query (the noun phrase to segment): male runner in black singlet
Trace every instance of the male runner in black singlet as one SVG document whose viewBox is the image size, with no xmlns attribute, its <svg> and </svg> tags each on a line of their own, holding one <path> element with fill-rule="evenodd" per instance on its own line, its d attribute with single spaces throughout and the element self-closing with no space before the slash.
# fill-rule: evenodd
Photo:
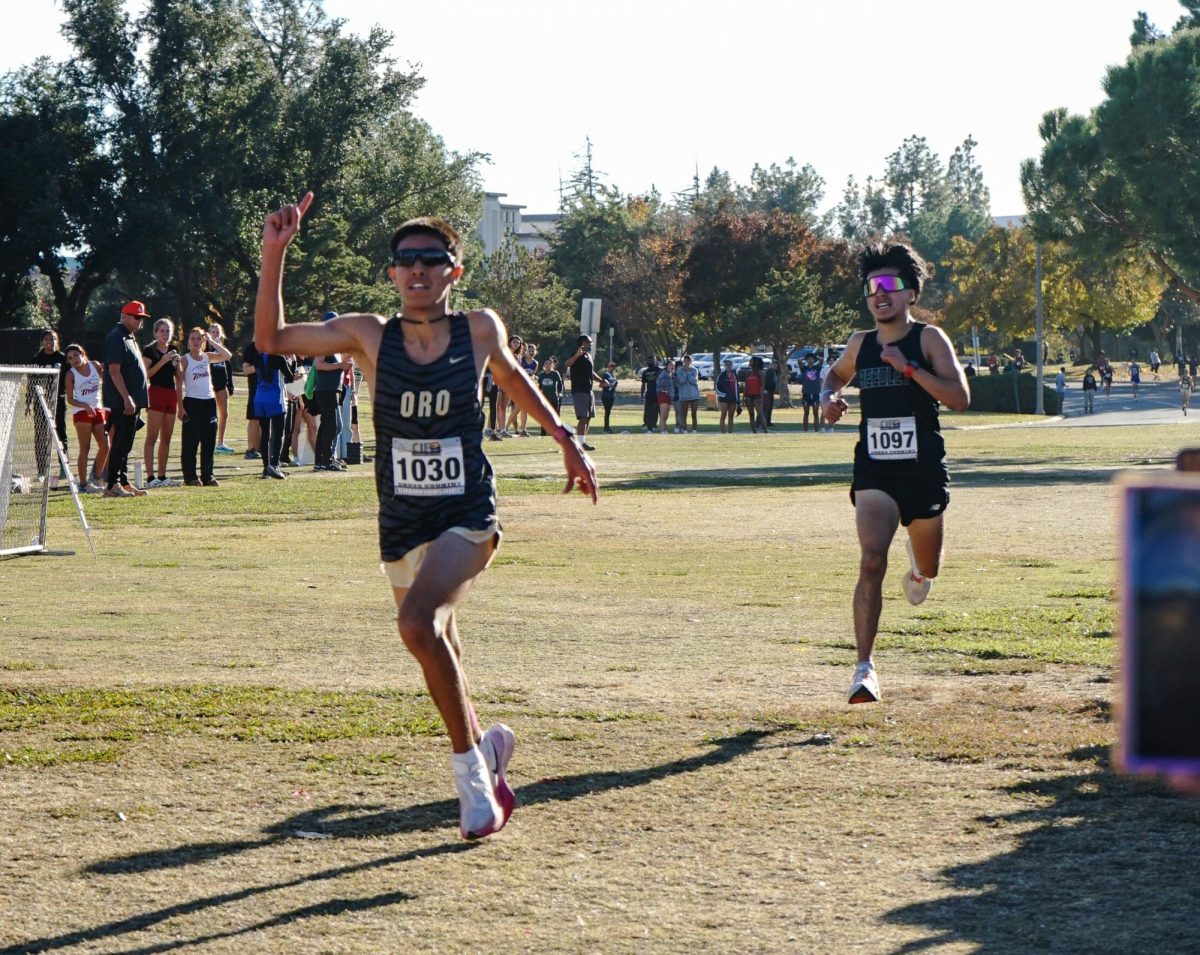
<svg viewBox="0 0 1200 955">
<path fill-rule="evenodd" d="M 907 527 L 910 568 L 903 579 L 904 594 L 913 605 L 923 602 L 941 568 L 944 512 L 949 501 L 947 472 L 937 410 L 939 402 L 954 410 L 966 410 L 970 398 L 965 376 L 947 337 L 939 328 L 915 321 L 908 311 L 917 298 L 928 269 L 914 249 L 900 243 L 870 244 L 858 256 L 865 298 L 876 328 L 853 333 L 841 357 L 828 369 L 820 395 L 822 414 L 832 425 L 848 407 L 839 393 L 857 374 L 861 416 L 851 493 L 861 551 L 860 572 L 852 603 L 858 660 L 849 696 L 850 703 L 875 702 L 881 697 L 872 657 L 882 603 L 882 583 L 888 560 L 888 549 L 900 523 Z"/>
<path fill-rule="evenodd" d="M 393 236 L 389 274 L 402 300 L 402 314 L 389 320 L 375 314 L 343 314 L 324 323 L 287 325 L 283 314 L 282 275 L 285 253 L 314 197 L 309 192 L 297 203 L 275 211 L 264 220 L 262 269 L 255 310 L 255 341 L 260 351 L 312 355 L 351 354 L 370 386 L 379 454 L 375 457 L 382 565 L 393 586 L 400 636 L 422 669 L 429 691 L 446 725 L 453 750 L 451 760 L 460 802 L 460 830 L 465 839 L 484 837 L 504 827 L 516 800 L 504 774 L 515 744 L 511 729 L 499 723 L 482 733 L 469 699 L 456 622 L 456 607 L 493 558 L 501 536 L 492 468 L 482 450 L 483 417 L 479 385 L 486 366 L 502 390 L 556 439 L 563 449 L 567 494 L 576 486 L 595 503 L 597 491 L 594 469 L 569 428 L 565 427 L 512 356 L 502 320 L 490 309 L 451 314 L 449 293 L 463 273 L 461 239 L 452 227 L 441 219 L 425 218 L 404 222 Z"/>
</svg>

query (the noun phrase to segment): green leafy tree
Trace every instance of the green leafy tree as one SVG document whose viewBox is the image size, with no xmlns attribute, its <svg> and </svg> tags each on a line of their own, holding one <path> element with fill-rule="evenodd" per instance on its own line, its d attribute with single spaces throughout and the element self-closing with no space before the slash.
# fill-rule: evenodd
<svg viewBox="0 0 1200 955">
<path fill-rule="evenodd" d="M 475 165 L 479 155 L 453 155 L 407 108 L 422 82 L 416 72 L 397 70 L 389 56 L 391 36 L 378 28 L 362 38 L 345 34 L 342 22 L 328 19 L 319 0 L 150 0 L 132 16 L 120 0 L 61 0 L 75 56 L 68 63 L 40 66 L 37 85 L 19 76 L 5 77 L 4 117 L 21 114 L 16 91 L 53 91 L 40 98 L 79 115 L 77 122 L 56 124 L 75 136 L 53 170 L 55 176 L 80 172 L 73 186 L 77 211 L 62 197 L 62 214 L 39 216 L 37 241 L 22 235 L 20 247 L 39 246 L 38 263 L 52 281 L 65 332 L 81 326 L 92 294 L 109 281 L 133 297 L 158 299 L 187 325 L 203 317 L 220 318 L 232 332 L 249 319 L 256 282 L 262 216 L 272 205 L 312 187 L 318 196 L 291 269 L 308 300 L 297 301 L 302 310 L 316 312 L 334 291 L 351 307 L 378 300 L 390 228 L 409 214 L 437 211 L 470 232 L 481 200 Z M 75 249 L 84 266 L 72 287 L 46 259 Z M 302 253 L 309 233 L 319 246 L 336 234 L 349 247 L 346 255 Z M 0 167 L 0 193 L 11 187 L 13 169 Z M 305 269 L 328 269 L 336 273 L 327 280 L 303 275 Z M 315 227 L 324 215 L 330 220 L 323 231 Z M 55 124 L 47 124 L 46 139 L 55 136 Z"/>
<path fill-rule="evenodd" d="M 28 275 L 34 265 L 47 281 L 63 338 L 78 337 L 83 328 L 89 296 L 109 279 L 124 248 L 123 217 L 118 203 L 119 171 L 113 157 L 104 149 L 104 119 L 74 82 L 67 68 L 42 58 L 27 68 L 5 75 L 0 82 L 0 256 L 0 322 L 8 322 L 25 313 L 30 294 Z M 77 266 L 73 280 L 67 275 L 67 250 L 73 250 Z"/>
<path fill-rule="evenodd" d="M 1102 262 L 1078 257 L 1070 247 L 1060 243 L 1043 244 L 1043 302 L 1046 329 L 1076 340 L 1082 354 L 1094 357 L 1099 353 L 1101 331 L 1120 333 L 1139 327 L 1154 318 L 1165 285 L 1145 260 L 1133 255 Z M 956 237 L 947 265 L 955 290 L 943 310 L 948 334 L 963 335 L 973 325 L 990 334 L 1002 345 L 1029 339 L 1034 332 L 1036 315 L 1036 239 L 1031 230 L 994 227 L 976 243 Z"/>
<path fill-rule="evenodd" d="M 825 182 L 811 165 L 798 166 L 793 158 L 789 157 L 783 167 L 773 162 L 767 168 L 757 164 L 752 168 L 749 186 L 743 192 L 744 207 L 751 211 L 773 212 L 778 211 L 797 216 L 814 228 L 820 223 L 821 219 L 818 209 L 824 194 Z"/>
<path fill-rule="evenodd" d="M 844 304 L 828 304 L 829 294 L 825 277 L 798 266 L 789 271 L 771 270 L 746 301 L 730 310 L 730 327 L 737 340 L 770 343 L 778 367 L 782 368 L 791 349 L 798 343 L 825 343 L 844 339 L 851 328 L 856 313 Z M 781 406 L 786 407 L 790 404 L 786 374 L 780 374 L 779 379 Z"/>
<path fill-rule="evenodd" d="M 1134 47 L 1125 63 L 1109 69 L 1104 81 L 1105 100 L 1087 116 L 1071 115 L 1063 108 L 1044 114 L 1039 129 L 1043 144 L 1041 155 L 1022 164 L 1021 179 L 1030 225 L 1041 238 L 1063 240 L 1084 255 L 1101 259 L 1133 253 L 1152 260 L 1175 289 L 1200 303 L 1200 164 L 1200 112 L 1195 108 L 1200 95 L 1200 11 L 1191 3 L 1170 37 L 1161 36 L 1142 16 L 1135 22 Z"/>
<path fill-rule="evenodd" d="M 470 308 L 490 307 L 498 312 L 511 332 L 531 341 L 548 344 L 558 350 L 578 327 L 575 302 L 570 290 L 563 285 L 545 257 L 536 256 L 517 244 L 510 234 L 500 248 L 490 255 L 484 256 L 478 265 L 471 266 L 461 289 L 464 306 Z"/>
</svg>

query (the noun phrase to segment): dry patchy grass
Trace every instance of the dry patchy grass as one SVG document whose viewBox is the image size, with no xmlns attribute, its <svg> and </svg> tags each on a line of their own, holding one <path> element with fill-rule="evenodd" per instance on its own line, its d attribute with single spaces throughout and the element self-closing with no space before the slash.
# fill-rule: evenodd
<svg viewBox="0 0 1200 955">
<path fill-rule="evenodd" d="M 845 485 L 849 436 L 606 438 L 597 455 L 608 482 L 600 508 L 557 498 L 557 463 L 544 442 L 508 442 L 495 453 L 504 495 L 505 548 L 460 614 L 467 659 L 482 717 L 512 724 L 520 742 L 510 770 L 522 805 L 504 834 L 476 845 L 459 842 L 443 737 L 416 670 L 394 635 L 389 596 L 377 569 L 368 477 L 301 475 L 281 487 L 232 478 L 216 495 L 172 490 L 142 502 L 97 502 L 93 508 L 101 557 L 0 562 L 0 830 L 5 833 L 0 951 L 208 952 L 685 951 L 1111 951 L 1195 949 L 1191 883 L 1172 874 L 1200 848 L 1200 808 L 1155 786 L 1111 774 L 1113 537 L 1107 476 L 1117 467 L 1170 458 L 1170 430 L 1106 429 L 1105 439 L 1028 430 L 951 433 L 957 471 L 945 570 L 928 604 L 910 608 L 888 583 L 878 657 L 886 702 L 852 709 L 842 700 L 852 661 L 849 599 L 858 561 Z M 53 520 L 53 543 L 82 543 L 61 503 Z"/>
</svg>

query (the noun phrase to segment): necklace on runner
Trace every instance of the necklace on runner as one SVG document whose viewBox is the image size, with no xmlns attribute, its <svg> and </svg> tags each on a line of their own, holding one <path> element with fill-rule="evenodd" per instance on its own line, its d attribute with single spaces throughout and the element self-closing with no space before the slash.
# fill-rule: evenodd
<svg viewBox="0 0 1200 955">
<path fill-rule="evenodd" d="M 449 317 L 447 314 L 443 314 L 434 318 L 424 321 L 408 318 L 402 315 L 399 316 L 401 321 L 405 323 L 417 325 L 425 325 L 434 323 L 445 319 Z"/>
</svg>

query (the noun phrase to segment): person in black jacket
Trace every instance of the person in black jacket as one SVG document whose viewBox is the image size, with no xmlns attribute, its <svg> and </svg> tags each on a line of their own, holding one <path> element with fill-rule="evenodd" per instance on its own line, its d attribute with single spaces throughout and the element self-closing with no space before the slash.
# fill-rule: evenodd
<svg viewBox="0 0 1200 955">
<path fill-rule="evenodd" d="M 59 345 L 57 333 L 53 330 L 47 330 L 42 335 L 41 346 L 31 363 L 39 367 L 58 369 L 59 375 L 54 404 L 55 430 L 65 453 L 67 449 L 65 376 L 69 368 L 65 355 Z M 35 446 L 38 471 L 39 475 L 47 474 L 50 463 L 50 452 L 51 448 L 50 433 L 40 409 L 37 405 L 31 389 L 26 402 L 25 415 L 35 415 Z M 49 404 L 49 393 L 46 398 Z"/>
<path fill-rule="evenodd" d="M 740 389 L 731 359 L 726 359 L 723 364 L 724 370 L 714 378 L 714 387 L 720 412 L 720 432 L 733 434 L 735 413 L 740 413 Z"/>
<path fill-rule="evenodd" d="M 646 367 L 641 374 L 641 394 L 644 404 L 643 433 L 651 433 L 656 432 L 658 423 L 657 393 L 657 381 L 660 370 L 656 358 L 651 356 Z"/>
</svg>

